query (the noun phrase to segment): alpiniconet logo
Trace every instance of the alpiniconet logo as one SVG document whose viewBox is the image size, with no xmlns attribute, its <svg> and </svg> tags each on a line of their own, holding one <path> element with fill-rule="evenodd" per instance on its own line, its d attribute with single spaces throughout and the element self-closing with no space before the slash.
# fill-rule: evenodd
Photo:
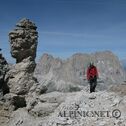
<svg viewBox="0 0 126 126">
<path fill-rule="evenodd" d="M 115 109 L 111 111 L 77 111 L 79 110 L 71 111 L 63 111 L 59 112 L 58 118 L 59 117 L 65 117 L 76 118 L 80 117 L 78 118 L 82 117 L 83 118 L 90 117 L 88 118 L 95 117 L 100 117 L 98 118 L 103 117 L 107 118 L 105 117 L 109 118 L 110 117 L 117 118 L 121 117 L 121 111 L 119 109 Z"/>
</svg>

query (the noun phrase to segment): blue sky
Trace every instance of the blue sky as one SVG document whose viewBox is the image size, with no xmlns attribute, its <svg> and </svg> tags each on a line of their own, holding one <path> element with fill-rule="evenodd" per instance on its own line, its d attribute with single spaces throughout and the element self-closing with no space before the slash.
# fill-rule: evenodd
<svg viewBox="0 0 126 126">
<path fill-rule="evenodd" d="M 37 60 L 41 57 L 43 53 L 49 53 L 62 58 L 65 58 L 70 56 L 74 53 L 80 52 L 85 53 L 89 53 L 98 51 L 109 50 L 113 51 L 120 59 L 126 59 L 126 0 L 1 0 L 0 3 L 0 44 L 0 48 L 3 48 L 2 52 L 9 62 L 13 62 L 14 61 L 10 54 L 9 39 L 8 34 L 15 26 L 15 25 L 20 19 L 25 17 L 30 19 L 35 22 L 38 28 L 39 36 L 39 40 L 37 52 Z"/>
</svg>

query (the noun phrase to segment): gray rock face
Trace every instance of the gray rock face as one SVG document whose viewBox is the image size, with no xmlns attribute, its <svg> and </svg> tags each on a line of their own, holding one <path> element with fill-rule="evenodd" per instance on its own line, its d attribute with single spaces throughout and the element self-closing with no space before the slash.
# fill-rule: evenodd
<svg viewBox="0 0 126 126">
<path fill-rule="evenodd" d="M 63 126 L 61 125 L 70 126 L 92 126 L 90 125 L 97 126 L 115 126 L 113 125 L 120 126 L 125 126 L 126 120 L 126 115 L 125 111 L 126 103 L 126 98 L 124 95 L 123 97 L 111 92 L 101 91 L 90 94 L 84 90 L 82 91 L 71 93 L 64 93 L 58 92 L 48 93 L 35 98 L 34 101 L 30 102 L 30 100 L 29 100 L 31 108 L 30 108 L 29 112 L 24 109 L 19 109 L 12 114 L 11 117 L 12 117 L 7 125 L 8 126 L 13 126 L 17 125 L 26 126 Z M 114 114 L 114 110 L 115 110 L 118 109 L 121 113 L 120 117 L 118 112 L 117 114 Z"/>
<path fill-rule="evenodd" d="M 5 82 L 4 83 L 4 78 L 6 73 L 8 70 L 8 66 L 7 62 L 4 57 L 3 57 L 1 53 L 0 54 L 0 100 L 2 98 L 3 94 L 5 94 L 8 89 L 7 90 L 7 86 Z"/>
<path fill-rule="evenodd" d="M 15 94 L 9 93 L 5 95 L 4 96 L 5 104 L 6 108 L 8 108 L 10 112 L 14 112 L 12 111 L 19 109 L 17 108 L 21 108 L 26 107 L 26 101 L 24 96 L 17 95 Z"/>
<path fill-rule="evenodd" d="M 47 120 L 41 122 L 39 125 L 44 126 L 54 126 L 58 125 L 60 126 L 64 125 L 69 126 L 85 126 L 89 125 L 98 126 L 108 126 L 106 125 L 112 126 L 116 125 L 116 126 L 120 125 L 121 126 L 125 125 L 126 121 L 126 115 L 124 111 L 125 109 L 125 103 L 126 97 L 123 97 L 123 98 L 113 93 L 109 93 L 105 91 L 93 93 L 94 94 L 90 94 L 84 91 L 80 91 L 82 92 L 77 92 L 76 95 L 71 96 L 73 95 L 67 97 L 65 101 L 66 102 L 61 103 L 60 105 L 51 116 L 48 117 Z M 114 115 L 114 111 L 117 107 L 121 113 L 120 117 L 118 112 L 118 116 L 116 116 Z M 108 110 L 108 115 L 107 113 Z"/>
<path fill-rule="evenodd" d="M 17 63 L 22 61 L 24 59 L 30 56 L 31 56 L 32 60 L 34 60 L 36 56 L 37 43 L 39 42 L 37 40 L 38 36 L 38 32 L 36 30 L 37 28 L 34 23 L 33 23 L 28 19 L 23 19 L 18 22 L 16 26 L 17 26 L 14 30 L 9 33 L 10 44 L 11 48 L 11 53 L 12 57 L 16 58 Z"/>
<path fill-rule="evenodd" d="M 31 88 L 33 84 L 37 83 L 37 79 L 33 77 L 33 73 L 36 65 L 35 62 L 36 53 L 37 45 L 38 41 L 37 43 L 38 34 L 36 30 L 37 28 L 34 23 L 33 23 L 28 19 L 23 19 L 15 26 L 17 26 L 14 30 L 9 33 L 10 42 L 11 50 L 12 57 L 16 58 L 17 63 L 13 65 L 7 74 L 5 78 L 6 82 L 7 80 L 7 84 L 9 87 L 10 93 L 12 93 L 20 95 L 24 95 L 28 93 L 30 88 Z"/>
<path fill-rule="evenodd" d="M 28 97 L 27 100 L 27 107 L 26 107 L 30 115 L 38 117 L 44 117 L 48 116 L 52 113 L 53 113 L 56 108 L 63 102 L 65 101 L 65 99 L 68 95 L 69 94 L 70 97 L 70 94 L 68 93 L 65 94 L 65 93 L 56 92 L 52 92 L 50 93 L 44 94 L 37 96 L 33 97 L 35 98 L 31 97 Z"/>
<path fill-rule="evenodd" d="M 33 73 L 35 66 L 35 62 L 30 60 L 28 57 L 26 60 L 25 58 L 22 62 L 12 65 L 11 69 L 8 71 L 5 77 L 6 81 L 7 79 L 7 84 L 9 87 L 10 92 L 13 93 L 20 95 L 23 95 L 28 93 L 30 88 L 31 88 L 33 84 L 37 83 L 37 80 L 33 77 Z"/>
<path fill-rule="evenodd" d="M 54 57 L 48 54 L 44 54 L 37 65 L 35 71 L 35 76 L 38 80 L 40 84 L 45 85 L 48 87 L 48 92 L 54 91 L 56 90 L 65 92 L 70 91 L 77 91 L 83 89 L 83 86 L 88 85 L 86 78 L 86 74 L 87 68 L 90 62 L 93 61 L 96 66 L 97 66 L 99 75 L 98 84 L 97 88 L 102 89 L 100 90 L 105 89 L 111 84 L 119 84 L 123 81 L 125 80 L 125 73 L 122 66 L 121 65 L 119 60 L 113 53 L 109 51 L 104 51 L 106 52 L 98 52 L 94 54 L 83 54 L 79 53 L 74 55 L 66 60 L 62 60 L 58 58 L 54 58 Z"/>
</svg>

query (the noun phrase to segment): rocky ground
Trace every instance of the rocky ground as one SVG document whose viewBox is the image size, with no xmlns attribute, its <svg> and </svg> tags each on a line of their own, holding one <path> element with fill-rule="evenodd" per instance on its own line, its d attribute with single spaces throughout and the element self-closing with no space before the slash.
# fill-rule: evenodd
<svg viewBox="0 0 126 126">
<path fill-rule="evenodd" d="M 124 82 L 124 83 L 117 86 L 111 86 L 110 91 L 112 91 L 122 96 L 125 96 L 126 94 L 126 82 Z"/>
<path fill-rule="evenodd" d="M 9 121 L 10 122 L 5 125 L 12 126 L 125 126 L 126 124 L 126 96 L 120 96 L 113 92 L 102 91 L 98 91 L 94 93 L 90 94 L 90 93 L 84 90 L 81 90 L 83 91 L 68 93 L 54 92 L 41 95 L 28 97 L 27 107 L 19 109 L 13 112 Z"/>
</svg>

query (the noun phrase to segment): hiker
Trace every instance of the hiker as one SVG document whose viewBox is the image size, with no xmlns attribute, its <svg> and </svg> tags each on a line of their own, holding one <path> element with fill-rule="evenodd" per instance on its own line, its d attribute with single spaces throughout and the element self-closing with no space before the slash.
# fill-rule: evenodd
<svg viewBox="0 0 126 126">
<path fill-rule="evenodd" d="M 90 93 L 95 92 L 95 90 L 97 83 L 98 74 L 96 66 L 95 67 L 93 63 L 90 63 L 90 64 L 87 70 L 87 80 L 89 81 L 90 85 Z"/>
</svg>

